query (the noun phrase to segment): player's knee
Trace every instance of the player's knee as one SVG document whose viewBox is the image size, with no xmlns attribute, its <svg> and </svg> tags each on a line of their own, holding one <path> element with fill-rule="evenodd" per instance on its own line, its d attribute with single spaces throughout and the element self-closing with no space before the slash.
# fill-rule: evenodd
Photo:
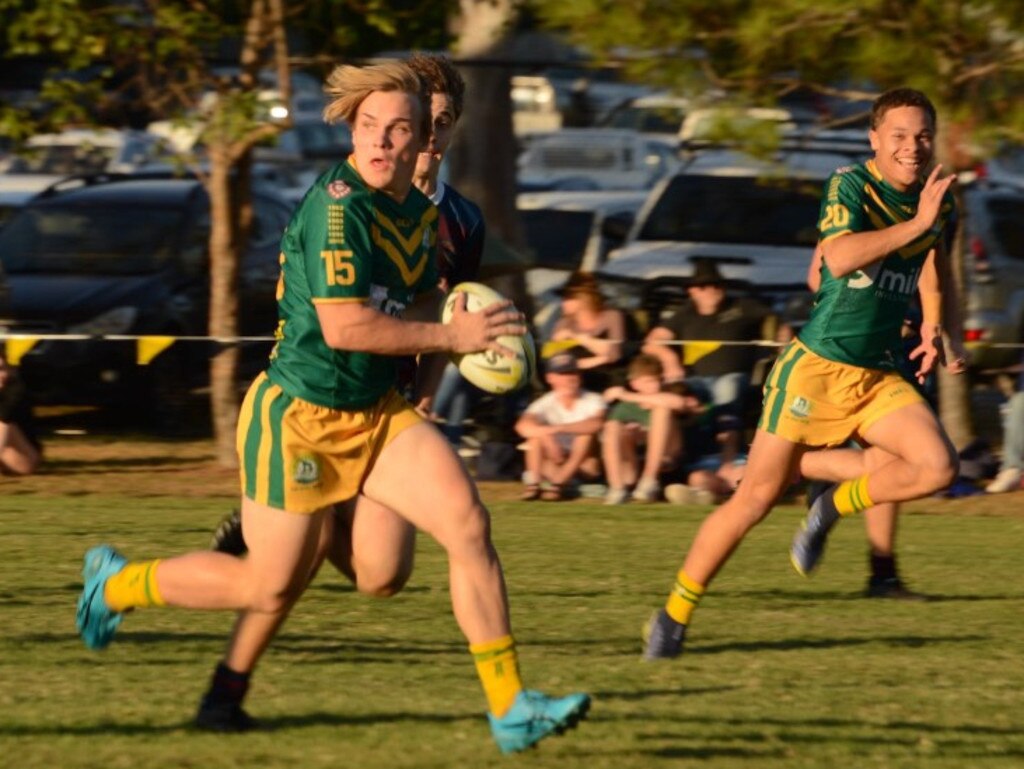
<svg viewBox="0 0 1024 769">
<path fill-rule="evenodd" d="M 477 499 L 465 505 L 459 510 L 453 510 L 445 540 L 441 543 L 451 555 L 457 551 L 479 551 L 487 548 L 490 541 L 490 520 L 486 509 Z"/>
<path fill-rule="evenodd" d="M 297 600 L 302 590 L 302 584 L 274 585 L 261 584 L 257 586 L 253 592 L 250 603 L 250 608 L 254 611 L 269 614 L 279 614 L 285 612 Z"/>
<path fill-rule="evenodd" d="M 410 575 L 408 571 L 383 578 L 357 578 L 356 584 L 357 590 L 362 594 L 374 598 L 390 598 L 398 594 L 407 583 Z"/>
</svg>

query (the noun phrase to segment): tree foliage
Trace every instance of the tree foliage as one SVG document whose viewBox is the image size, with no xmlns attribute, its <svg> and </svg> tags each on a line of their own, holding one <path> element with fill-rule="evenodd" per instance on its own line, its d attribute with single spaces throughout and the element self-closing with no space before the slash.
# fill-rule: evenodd
<svg viewBox="0 0 1024 769">
<path fill-rule="evenodd" d="M 970 127 L 974 140 L 986 144 L 998 139 L 1024 139 L 1024 5 L 1017 0 L 921 0 L 912 4 L 890 0 L 834 0 L 826 5 L 812 0 L 781 0 L 767 4 L 753 0 L 565 0 L 559 3 L 534 3 L 536 15 L 551 27 L 564 30 L 574 41 L 603 59 L 617 59 L 636 77 L 696 95 L 715 89 L 741 94 L 752 101 L 771 102 L 800 88 L 826 96 L 865 98 L 892 86 L 907 85 L 928 92 L 946 118 Z"/>
</svg>

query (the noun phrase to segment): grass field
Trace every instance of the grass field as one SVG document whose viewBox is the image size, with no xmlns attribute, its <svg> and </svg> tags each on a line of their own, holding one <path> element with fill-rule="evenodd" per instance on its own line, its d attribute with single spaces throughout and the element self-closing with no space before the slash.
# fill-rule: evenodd
<svg viewBox="0 0 1024 769">
<path fill-rule="evenodd" d="M 147 557 L 206 547 L 212 526 L 235 501 L 235 474 L 212 466 L 209 444 L 77 438 L 53 443 L 47 473 L 31 479 L 0 479 L 0 742 L 3 765 L 14 767 L 303 767 L 692 767 L 967 768 L 1024 766 L 1024 561 L 1024 495 L 917 502 L 903 520 L 901 567 L 913 586 L 936 597 L 925 604 L 863 600 L 866 558 L 860 523 L 846 522 L 837 530 L 821 573 L 810 581 L 799 578 L 788 564 L 787 547 L 801 510 L 784 506 L 756 530 L 719 577 L 698 613 L 685 657 L 667 664 L 640 663 L 639 625 L 664 597 L 705 508 L 518 503 L 512 485 L 485 487 L 506 572 L 527 685 L 557 693 L 583 689 L 595 696 L 591 717 L 577 730 L 522 756 L 500 757 L 490 741 L 473 667 L 449 610 L 444 556 L 433 543 L 421 539 L 416 573 L 404 594 L 384 602 L 360 597 L 334 572 L 321 573 L 255 675 L 248 706 L 266 729 L 243 737 L 195 733 L 188 725 L 233 620 L 226 614 L 149 609 L 128 617 L 111 648 L 99 654 L 84 649 L 73 627 L 83 550 L 105 540 L 132 556 Z"/>
</svg>

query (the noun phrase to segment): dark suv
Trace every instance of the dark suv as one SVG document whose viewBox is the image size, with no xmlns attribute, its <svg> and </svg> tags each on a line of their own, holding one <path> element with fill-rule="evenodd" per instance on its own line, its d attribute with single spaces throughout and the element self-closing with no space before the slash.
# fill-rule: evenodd
<svg viewBox="0 0 1024 769">
<path fill-rule="evenodd" d="M 72 179 L 54 186 L 19 211 L 0 232 L 0 256 L 11 296 L 2 323 L 10 332 L 48 334 L 206 336 L 208 327 L 210 202 L 203 186 L 195 179 L 102 176 Z M 137 394 L 144 402 L 154 391 L 170 395 L 206 383 L 212 344 L 181 341 L 159 355 L 149 367 L 136 366 L 136 343 L 95 339 L 80 341 L 42 340 L 21 359 L 22 372 L 37 402 L 100 403 Z M 270 190 L 253 190 L 254 225 L 240 268 L 240 323 L 243 336 L 271 336 L 276 325 L 275 285 L 279 271 L 279 242 L 292 208 Z M 264 359 L 270 344 L 263 342 L 245 349 L 257 364 Z"/>
</svg>

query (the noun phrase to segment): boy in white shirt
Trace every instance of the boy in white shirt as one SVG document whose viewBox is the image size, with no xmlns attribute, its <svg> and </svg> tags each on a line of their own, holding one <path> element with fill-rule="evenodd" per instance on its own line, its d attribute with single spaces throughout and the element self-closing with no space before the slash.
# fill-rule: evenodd
<svg viewBox="0 0 1024 769">
<path fill-rule="evenodd" d="M 577 358 L 567 351 L 549 357 L 545 366 L 545 379 L 551 390 L 531 403 L 515 425 L 516 430 L 526 441 L 524 482 L 526 486 L 521 499 L 557 501 L 565 498 L 565 486 L 578 474 L 594 480 L 601 474 L 597 438 L 602 426 L 607 405 L 601 395 L 582 389 Z M 541 482 L 547 482 L 547 488 L 541 489 Z"/>
</svg>

